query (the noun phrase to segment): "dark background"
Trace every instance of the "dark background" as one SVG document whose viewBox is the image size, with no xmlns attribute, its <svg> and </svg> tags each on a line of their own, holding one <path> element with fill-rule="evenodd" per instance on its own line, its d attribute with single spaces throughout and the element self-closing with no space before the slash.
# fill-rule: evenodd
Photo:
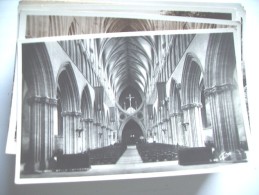
<svg viewBox="0 0 259 195">
<path fill-rule="evenodd" d="M 250 154 L 250 159 L 253 152 L 251 167 L 244 169 L 230 169 L 220 173 L 181 176 L 157 178 L 126 180 L 72 183 L 50 184 L 18 185 L 14 184 L 15 160 L 15 155 L 5 155 L 5 150 L 8 128 L 11 100 L 14 63 L 15 50 L 17 26 L 17 12 L 18 0 L 0 0 L 0 58 L 1 62 L 0 67 L 0 126 L 0 195 L 5 195 L 9 194 L 14 195 L 43 195 L 50 194 L 48 195 L 92 194 L 96 195 L 100 194 L 109 195 L 121 194 L 125 195 L 142 194 L 154 195 L 156 194 L 163 195 L 167 194 L 186 195 L 227 195 L 231 194 L 240 195 L 246 194 L 253 195 L 259 195 L 259 165 L 259 146 L 258 142 L 259 134 L 258 114 L 259 106 L 258 70 L 259 65 L 257 60 L 259 43 L 258 39 L 259 33 L 259 0 L 249 0 L 243 1 L 233 0 L 228 2 L 241 2 L 245 7 L 247 16 L 246 20 L 247 24 L 245 30 L 246 34 L 244 42 L 245 48 L 244 50 L 247 68 L 248 98 L 250 105 L 250 113 L 252 138 L 249 140 L 252 145 Z M 217 2 L 226 2 L 225 0 L 218 0 Z"/>
</svg>

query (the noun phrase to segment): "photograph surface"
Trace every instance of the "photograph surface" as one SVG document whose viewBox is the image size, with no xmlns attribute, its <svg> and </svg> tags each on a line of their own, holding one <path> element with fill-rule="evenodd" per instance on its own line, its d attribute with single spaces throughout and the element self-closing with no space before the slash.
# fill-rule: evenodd
<svg viewBox="0 0 259 195">
<path fill-rule="evenodd" d="M 57 36 L 63 36 L 80 35 L 104 33 L 134 32 L 156 31 L 169 30 L 177 30 L 200 29 L 215 29 L 232 28 L 235 23 L 231 21 L 227 21 L 223 19 L 219 20 L 204 19 L 207 13 L 193 12 L 180 12 L 169 11 L 165 12 L 161 12 L 161 15 L 155 15 L 155 17 L 151 17 L 148 19 L 144 19 L 148 17 L 147 16 L 140 18 L 126 18 L 87 16 L 67 16 L 45 15 L 26 15 L 26 30 L 25 37 L 28 38 L 50 37 Z M 214 13 L 215 16 L 222 17 L 223 13 Z M 183 14 L 182 17 L 178 15 Z"/>
<path fill-rule="evenodd" d="M 16 172 L 16 183 L 32 183 L 82 181 L 125 178 L 154 177 L 156 173 L 164 173 L 168 175 L 189 174 L 196 170 L 212 170 L 249 162 L 247 112 L 244 98 L 242 69 L 240 60 L 241 52 L 240 41 L 235 31 L 216 32 L 207 30 L 193 33 L 163 33 L 117 36 L 85 37 L 81 39 L 31 41 L 21 43 L 20 79 L 23 83 L 20 87 L 20 120 L 18 120 L 18 149 Z"/>
</svg>

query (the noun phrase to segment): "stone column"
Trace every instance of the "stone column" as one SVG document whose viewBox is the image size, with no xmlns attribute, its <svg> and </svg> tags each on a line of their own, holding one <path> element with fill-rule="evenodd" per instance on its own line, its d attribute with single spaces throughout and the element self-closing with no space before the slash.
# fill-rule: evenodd
<svg viewBox="0 0 259 195">
<path fill-rule="evenodd" d="M 165 118 L 163 121 L 164 125 L 163 123 L 164 126 L 166 131 L 165 136 L 165 143 L 168 144 L 172 144 L 172 140 L 171 142 L 172 138 L 172 134 L 171 131 L 172 133 L 171 128 L 170 120 L 169 118 Z"/>
<path fill-rule="evenodd" d="M 87 134 L 84 123 L 82 117 L 80 120 L 78 116 L 79 121 L 78 119 L 77 124 L 77 126 L 75 130 L 76 131 L 75 142 L 75 149 L 74 153 L 81 153 L 86 151 L 86 138 Z"/>
<path fill-rule="evenodd" d="M 110 145 L 110 141 L 109 137 L 110 133 L 110 128 L 108 127 L 106 127 L 105 131 L 106 129 L 106 139 L 107 137 L 106 142 L 106 146 L 109 146 Z"/>
<path fill-rule="evenodd" d="M 107 137 L 106 126 L 104 125 L 102 125 L 101 128 L 102 135 L 101 140 L 101 145 L 99 146 L 103 147 L 106 146 Z"/>
<path fill-rule="evenodd" d="M 101 139 L 101 135 L 100 137 L 101 133 L 101 124 L 97 122 L 98 123 L 94 123 L 95 127 L 94 133 L 95 141 L 95 148 L 99 148 L 100 147 Z"/>
<path fill-rule="evenodd" d="M 160 141 L 159 136 L 160 135 L 159 132 L 158 128 L 159 130 L 158 125 L 157 123 L 155 126 L 155 128 L 156 142 L 159 143 L 159 139 Z"/>
<path fill-rule="evenodd" d="M 156 141 L 158 144 L 160 139 L 159 138 L 159 134 L 160 136 L 159 131 L 158 124 L 156 124 L 155 127 Z"/>
<path fill-rule="evenodd" d="M 161 138 L 162 138 L 161 142 L 163 143 L 167 143 L 167 139 L 168 131 L 167 133 L 168 130 L 166 124 L 166 119 L 162 119 L 164 120 L 161 122 L 161 136 L 162 134 Z"/>
<path fill-rule="evenodd" d="M 106 126 L 102 126 L 103 138 L 102 140 L 103 144 L 102 142 L 102 147 L 108 146 L 107 145 L 107 136 L 108 138 L 107 133 L 107 127 Z"/>
<path fill-rule="evenodd" d="M 170 114 L 170 119 L 171 129 L 172 139 L 172 143 L 173 145 L 177 145 L 178 141 L 178 135 L 177 128 L 177 124 L 175 120 L 175 118 L 173 114 Z"/>
<path fill-rule="evenodd" d="M 90 147 L 91 149 L 91 126 L 90 128 L 91 119 L 81 119 L 82 123 L 82 125 L 84 133 L 84 138 L 83 136 L 84 144 L 84 151 L 87 151 Z"/>
<path fill-rule="evenodd" d="M 172 131 L 171 120 L 169 116 L 166 121 L 167 121 L 168 136 L 168 144 L 173 144 L 173 138 Z"/>
<path fill-rule="evenodd" d="M 89 122 L 88 120 L 90 119 L 82 118 L 81 121 L 82 121 L 82 125 L 84 133 L 84 139 L 83 137 L 84 141 L 84 151 L 87 151 L 90 147 L 89 137 L 90 135 Z"/>
<path fill-rule="evenodd" d="M 106 146 L 109 146 L 110 145 L 109 142 L 110 128 L 107 126 L 105 130 L 106 132 Z"/>
<path fill-rule="evenodd" d="M 170 121 L 169 114 L 169 97 L 167 100 L 167 97 L 164 101 L 164 106 L 162 110 L 163 126 L 165 130 L 166 130 L 164 136 L 165 134 L 165 143 L 167 144 L 171 144 L 172 142 L 172 134 Z"/>
<path fill-rule="evenodd" d="M 150 130 L 150 136 L 153 143 L 154 141 L 154 130 L 153 125 Z"/>
<path fill-rule="evenodd" d="M 87 122 L 82 119 L 82 125 L 83 135 L 82 137 L 83 141 L 82 139 L 83 143 L 83 152 L 86 152 L 88 150 L 89 146 L 89 141 L 88 139 L 89 135 L 89 131 Z"/>
<path fill-rule="evenodd" d="M 63 113 L 62 111 L 63 123 L 63 127 L 64 145 L 64 154 L 72 154 L 77 152 L 77 136 L 76 129 L 80 128 L 79 127 L 79 125 L 80 117 L 81 113 L 77 112 L 73 112 L 65 111 Z"/>
<path fill-rule="evenodd" d="M 74 131 L 76 131 L 75 142 L 75 148 L 74 153 L 80 153 L 84 151 L 85 151 L 85 132 L 83 128 L 78 128 Z"/>
<path fill-rule="evenodd" d="M 99 123 L 93 121 L 92 137 L 92 149 L 98 148 L 98 132 L 99 134 L 98 129 L 98 125 Z"/>
<path fill-rule="evenodd" d="M 30 106 L 30 134 L 29 147 L 28 156 L 26 157 L 25 172 L 32 173 L 38 170 L 44 171 L 49 168 L 49 160 L 51 159 L 55 147 L 54 142 L 54 114 L 57 108 L 57 100 L 45 97 L 32 97 L 27 100 Z"/>
<path fill-rule="evenodd" d="M 153 127 L 153 131 L 154 141 L 158 143 L 158 136 L 157 125 L 156 123 Z"/>
<path fill-rule="evenodd" d="M 209 101 L 211 112 L 212 125 L 214 142 L 215 144 L 216 150 L 218 154 L 231 153 L 231 159 L 235 161 L 235 160 L 239 160 L 236 154 L 240 148 L 239 138 L 238 136 L 237 125 L 235 115 L 232 90 L 234 89 L 234 86 L 230 84 L 223 84 L 225 85 L 216 86 L 212 88 L 205 89 L 205 95 Z"/>
<path fill-rule="evenodd" d="M 88 119 L 87 123 L 88 125 L 88 144 L 89 142 L 88 147 L 88 149 L 90 149 L 94 148 L 94 130 L 93 123 L 93 119 Z"/>
<path fill-rule="evenodd" d="M 190 104 L 189 104 L 182 106 L 183 113 L 184 115 L 184 119 L 183 123 L 185 130 L 186 138 L 186 142 L 187 146 L 192 147 L 202 147 L 204 146 L 203 133 L 202 121 L 201 117 L 201 113 L 200 109 L 202 105 L 199 103 L 192 103 Z"/>
<path fill-rule="evenodd" d="M 111 145 L 111 128 L 107 127 L 106 132 L 107 130 L 107 144 L 108 146 Z"/>
<path fill-rule="evenodd" d="M 158 142 L 161 143 L 162 143 L 162 122 L 159 122 L 158 125 L 157 129 L 158 135 Z"/>
<path fill-rule="evenodd" d="M 184 132 L 183 132 L 184 130 L 182 124 L 182 113 L 173 113 L 171 114 L 170 115 L 170 119 L 172 130 L 172 139 L 173 137 L 172 142 L 173 140 L 172 144 L 174 145 L 178 145 L 177 144 L 182 146 L 185 145 L 186 145 L 185 140 Z"/>
<path fill-rule="evenodd" d="M 112 133 L 113 132 L 109 131 L 108 138 L 108 145 L 112 145 Z"/>
</svg>

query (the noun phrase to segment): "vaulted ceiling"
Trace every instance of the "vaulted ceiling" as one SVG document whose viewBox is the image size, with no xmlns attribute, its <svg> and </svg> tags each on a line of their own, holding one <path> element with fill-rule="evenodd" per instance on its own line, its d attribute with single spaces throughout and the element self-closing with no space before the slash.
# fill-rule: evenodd
<svg viewBox="0 0 259 195">
<path fill-rule="evenodd" d="M 157 53 L 155 45 L 155 36 L 143 36 L 141 37 L 123 37 L 103 39 L 100 43 L 100 52 L 102 67 L 115 93 L 119 92 L 128 86 L 131 86 L 143 92 L 145 92 L 148 83 L 152 72 L 154 68 L 154 65 L 157 59 Z"/>
<path fill-rule="evenodd" d="M 96 82 L 91 83 L 93 87 L 100 85 L 104 86 L 107 96 L 113 101 L 118 97 L 125 88 L 130 87 L 136 89 L 142 94 L 146 94 L 147 102 L 155 92 L 155 83 L 165 81 L 172 72 L 176 64 L 183 54 L 193 37 L 192 35 L 157 35 L 153 35 L 137 36 L 144 33 L 127 33 L 111 37 L 108 34 L 106 38 L 94 38 L 78 40 L 60 43 L 63 48 L 86 78 L 89 79 L 88 71 L 92 71 L 97 79 L 92 79 Z M 96 23 L 101 23 L 99 31 L 108 33 L 113 32 L 147 31 L 161 29 L 175 29 L 174 23 L 144 20 L 114 19 L 104 19 Z M 82 26 L 76 23 L 75 21 L 71 24 L 69 32 L 74 32 L 70 34 L 76 34 Z M 90 70 L 84 71 L 85 67 L 90 65 Z M 84 56 L 87 59 L 83 60 Z M 169 64 L 170 68 L 167 67 Z"/>
<path fill-rule="evenodd" d="M 160 77 L 165 80 L 165 76 L 161 76 L 161 72 L 164 67 L 171 58 L 168 58 L 173 47 L 172 46 L 177 35 L 151 35 L 139 36 L 131 34 L 129 37 L 129 33 L 127 36 L 118 37 L 98 38 L 59 42 L 61 46 L 87 79 L 91 79 L 88 74 L 90 70 L 93 72 L 97 79 L 93 79 L 99 82 L 91 83 L 93 87 L 100 85 L 104 86 L 107 95 L 113 100 L 121 94 L 123 90 L 128 87 L 136 89 L 141 94 L 149 94 L 148 96 L 152 95 L 156 81 L 157 83 Z M 187 47 L 188 41 L 185 41 Z"/>
</svg>

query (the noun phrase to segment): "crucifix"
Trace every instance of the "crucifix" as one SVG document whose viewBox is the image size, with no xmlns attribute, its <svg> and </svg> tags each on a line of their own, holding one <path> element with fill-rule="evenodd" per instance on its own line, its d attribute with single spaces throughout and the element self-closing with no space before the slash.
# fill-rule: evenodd
<svg viewBox="0 0 259 195">
<path fill-rule="evenodd" d="M 125 98 L 128 99 L 129 99 L 130 107 L 132 107 L 131 104 L 132 99 L 134 99 L 133 95 L 132 97 L 131 94 L 128 95 L 130 96 Z"/>
</svg>

